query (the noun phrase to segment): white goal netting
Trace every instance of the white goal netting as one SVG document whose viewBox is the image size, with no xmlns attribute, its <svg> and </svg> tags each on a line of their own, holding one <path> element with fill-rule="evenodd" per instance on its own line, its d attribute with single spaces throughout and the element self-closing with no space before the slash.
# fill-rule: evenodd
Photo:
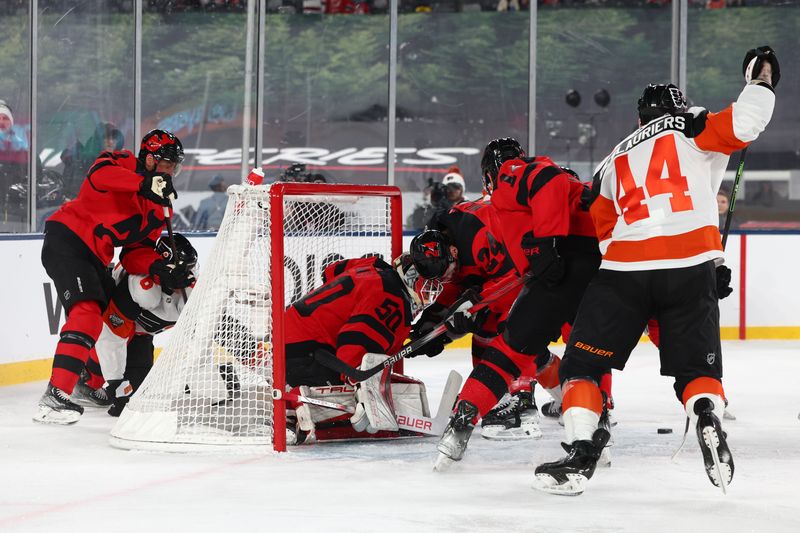
<svg viewBox="0 0 800 533">
<path fill-rule="evenodd" d="M 177 449 L 199 449 L 261 446 L 282 449 L 284 430 L 277 412 L 283 409 L 283 401 L 273 401 L 273 385 L 281 389 L 285 377 L 273 374 L 273 367 L 283 368 L 282 362 L 275 362 L 275 346 L 282 342 L 282 332 L 272 324 L 286 306 L 321 284 L 321 274 L 326 265 L 340 259 L 380 254 L 388 263 L 400 250 L 400 217 L 399 192 L 395 188 L 314 184 L 278 184 L 270 186 L 231 186 L 225 216 L 209 256 L 201 266 L 197 284 L 167 344 L 141 388 L 133 396 L 111 433 L 111 445 L 124 448 Z"/>
</svg>

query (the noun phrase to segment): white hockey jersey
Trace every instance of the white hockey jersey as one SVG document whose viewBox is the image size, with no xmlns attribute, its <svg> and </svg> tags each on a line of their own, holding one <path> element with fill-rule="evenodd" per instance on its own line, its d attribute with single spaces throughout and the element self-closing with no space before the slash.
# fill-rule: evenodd
<svg viewBox="0 0 800 533">
<path fill-rule="evenodd" d="M 172 327 L 177 320 L 184 306 L 184 296 L 180 293 L 184 291 L 187 299 L 191 293 L 192 286 L 169 295 L 164 293 L 159 285 L 148 276 L 128 274 L 119 263 L 111 273 L 118 287 L 103 317 L 104 322 L 102 331 L 95 346 L 102 370 L 106 381 L 123 378 L 127 356 L 127 345 L 134 335 L 154 335 Z M 139 313 L 135 321 L 129 317 L 134 314 L 132 308 Z"/>
<path fill-rule="evenodd" d="M 764 130 L 771 118 L 775 100 L 774 92 L 763 85 L 749 84 L 743 90 L 735 103 L 719 113 L 707 113 L 699 108 L 691 108 L 689 113 L 663 116 L 640 128 L 622 141 L 598 167 L 596 175 L 601 180 L 599 195 L 592 205 L 591 212 L 600 243 L 603 260 L 601 268 L 626 271 L 687 267 L 723 257 L 718 221 L 716 197 L 731 153 L 744 148 Z"/>
</svg>

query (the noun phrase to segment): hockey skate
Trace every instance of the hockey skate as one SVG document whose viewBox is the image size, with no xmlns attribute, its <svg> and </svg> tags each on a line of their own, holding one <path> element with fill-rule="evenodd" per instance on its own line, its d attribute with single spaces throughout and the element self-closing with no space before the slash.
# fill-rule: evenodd
<svg viewBox="0 0 800 533">
<path fill-rule="evenodd" d="M 711 482 L 722 489 L 723 493 L 727 493 L 727 488 L 733 478 L 734 470 L 734 465 L 731 453 L 726 442 L 726 435 L 722 430 L 720 420 L 713 412 L 714 406 L 712 401 L 707 398 L 699 398 L 694 406 L 694 411 L 698 418 L 696 428 L 698 439 L 702 453 L 706 472 Z"/>
<path fill-rule="evenodd" d="M 46 391 L 40 399 L 38 413 L 34 415 L 33 420 L 38 423 L 67 425 L 77 422 L 84 411 L 83 407 L 71 401 L 70 396 L 61 390 L 48 383 Z"/>
<path fill-rule="evenodd" d="M 584 492 L 586 483 L 593 475 L 599 458 L 610 436 L 607 430 L 599 427 L 594 433 L 591 440 L 578 440 L 571 444 L 561 443 L 568 455 L 564 458 L 558 461 L 542 464 L 536 468 L 533 487 L 544 492 L 560 495 L 577 496 Z"/>
<path fill-rule="evenodd" d="M 81 380 L 76 385 L 71 396 L 73 402 L 79 405 L 86 407 L 106 408 L 114 402 L 109 396 L 105 388 L 93 389 Z"/>
<path fill-rule="evenodd" d="M 453 463 L 461 460 L 466 449 L 470 437 L 474 428 L 474 421 L 478 414 L 478 408 L 465 400 L 459 400 L 448 424 L 437 446 L 438 455 L 434 465 L 434 471 L 442 472 L 447 470 Z"/>
<path fill-rule="evenodd" d="M 554 400 L 552 400 L 542 405 L 541 412 L 542 415 L 548 418 L 556 418 L 560 419 L 562 414 L 561 403 Z"/>
<path fill-rule="evenodd" d="M 539 414 L 532 391 L 520 391 L 513 394 L 506 394 L 494 408 L 484 416 L 481 425 L 481 436 L 490 440 L 513 440 L 538 439 L 542 437 L 542 432 L 539 426 Z"/>
</svg>

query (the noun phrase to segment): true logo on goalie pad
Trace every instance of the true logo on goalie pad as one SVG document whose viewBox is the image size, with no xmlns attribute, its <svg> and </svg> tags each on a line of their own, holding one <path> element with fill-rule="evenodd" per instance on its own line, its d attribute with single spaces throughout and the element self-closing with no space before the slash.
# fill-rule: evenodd
<svg viewBox="0 0 800 533">
<path fill-rule="evenodd" d="M 313 391 L 319 394 L 330 394 L 351 393 L 355 393 L 356 389 L 352 387 L 345 385 L 338 385 L 340 386 L 316 387 L 312 387 Z"/>
</svg>

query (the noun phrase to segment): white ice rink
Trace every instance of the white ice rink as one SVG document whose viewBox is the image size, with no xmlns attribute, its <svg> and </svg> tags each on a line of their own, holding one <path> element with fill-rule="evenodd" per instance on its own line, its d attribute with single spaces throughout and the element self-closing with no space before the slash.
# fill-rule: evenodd
<svg viewBox="0 0 800 533">
<path fill-rule="evenodd" d="M 482 439 L 477 429 L 463 462 L 445 475 L 431 472 L 436 440 L 432 438 L 392 442 L 324 444 L 302 447 L 280 455 L 243 456 L 162 454 L 114 450 L 106 443 L 113 420 L 101 410 L 91 410 L 73 427 L 38 426 L 30 420 L 45 383 L 0 388 L 0 531 L 96 532 L 361 531 L 423 531 L 648 532 L 800 532 L 800 491 L 796 488 L 800 470 L 800 342 L 725 342 L 725 381 L 731 410 L 739 420 L 724 423 L 735 460 L 735 476 L 727 497 L 707 481 L 694 433 L 676 463 L 669 459 L 681 440 L 684 416 L 672 390 L 672 380 L 658 375 L 656 350 L 649 344 L 639 346 L 624 373 L 614 374 L 614 394 L 617 406 L 611 469 L 598 470 L 583 496 L 572 498 L 543 494 L 530 488 L 535 464 L 561 457 L 562 428 L 552 420 L 542 420 L 544 438 L 538 441 L 496 443 Z M 408 372 L 427 381 L 431 403 L 435 406 L 449 368 L 455 368 L 466 377 L 470 363 L 466 350 L 452 350 L 435 359 L 419 358 L 407 362 Z M 674 429 L 670 436 L 655 433 L 659 426 Z M 538 402 L 544 402 L 546 393 L 537 390 Z"/>
</svg>

